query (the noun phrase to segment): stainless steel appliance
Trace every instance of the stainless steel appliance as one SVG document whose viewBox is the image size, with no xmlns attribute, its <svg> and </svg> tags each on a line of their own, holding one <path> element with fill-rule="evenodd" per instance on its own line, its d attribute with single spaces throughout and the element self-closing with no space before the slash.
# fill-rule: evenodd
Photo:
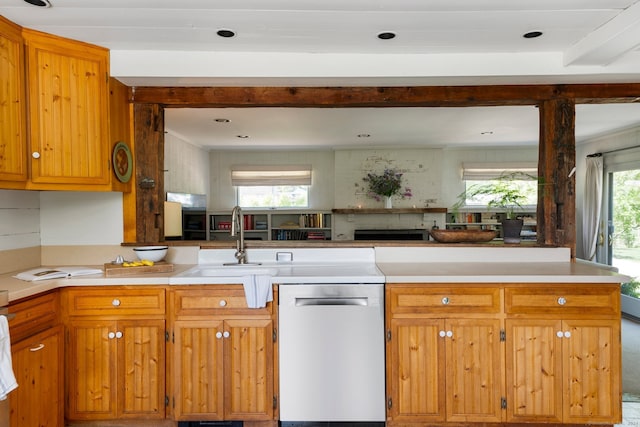
<svg viewBox="0 0 640 427">
<path fill-rule="evenodd" d="M 5 399 L 0 401 L 0 427 L 9 427 L 10 423 L 10 414 L 9 399 Z M 4 290 L 0 290 L 0 316 L 8 316 L 8 291 Z"/>
<path fill-rule="evenodd" d="M 286 284 L 279 287 L 280 418 L 283 426 L 321 422 L 362 422 L 382 425 L 385 419 L 384 302 L 383 284 Z"/>
</svg>

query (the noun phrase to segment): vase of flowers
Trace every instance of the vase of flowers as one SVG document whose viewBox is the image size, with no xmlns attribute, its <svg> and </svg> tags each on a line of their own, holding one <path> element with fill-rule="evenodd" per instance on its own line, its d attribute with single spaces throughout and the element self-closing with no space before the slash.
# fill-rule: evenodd
<svg viewBox="0 0 640 427">
<path fill-rule="evenodd" d="M 367 195 L 379 201 L 384 198 L 385 202 L 385 208 L 391 208 L 392 204 L 391 197 L 398 195 L 403 198 L 412 197 L 411 189 L 402 185 L 402 180 L 403 174 L 394 169 L 385 168 L 384 172 L 381 174 L 369 173 L 362 179 L 368 184 Z"/>
</svg>

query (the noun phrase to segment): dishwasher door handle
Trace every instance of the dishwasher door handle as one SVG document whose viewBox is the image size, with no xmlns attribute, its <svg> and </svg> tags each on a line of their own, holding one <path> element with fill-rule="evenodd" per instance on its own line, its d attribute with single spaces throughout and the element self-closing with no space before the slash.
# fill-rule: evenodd
<svg viewBox="0 0 640 427">
<path fill-rule="evenodd" d="M 295 306 L 368 306 L 368 297 L 295 297 Z"/>
</svg>

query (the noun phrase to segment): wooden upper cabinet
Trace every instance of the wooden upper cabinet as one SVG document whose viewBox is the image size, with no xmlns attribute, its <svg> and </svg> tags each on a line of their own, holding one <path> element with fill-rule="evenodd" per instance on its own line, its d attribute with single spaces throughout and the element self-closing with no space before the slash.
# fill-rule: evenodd
<svg viewBox="0 0 640 427">
<path fill-rule="evenodd" d="M 24 52 L 21 28 L 0 16 L 0 82 L 0 143 L 0 180 L 3 188 L 24 188 L 24 184 L 27 178 L 27 168 L 26 155 L 27 149 L 26 126 L 26 98 L 24 80 Z"/>
<path fill-rule="evenodd" d="M 31 189 L 71 189 L 75 186 L 106 186 L 111 180 L 109 129 L 109 94 L 108 81 L 109 51 L 103 48 L 26 29 L 23 33 L 26 52 L 30 126 L 30 141 Z"/>
</svg>

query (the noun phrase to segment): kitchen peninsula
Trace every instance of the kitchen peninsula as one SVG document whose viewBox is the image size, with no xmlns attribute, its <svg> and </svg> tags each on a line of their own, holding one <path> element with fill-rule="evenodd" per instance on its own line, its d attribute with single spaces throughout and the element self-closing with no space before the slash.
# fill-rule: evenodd
<svg viewBox="0 0 640 427">
<path fill-rule="evenodd" d="M 629 278 L 597 266 L 571 260 L 568 248 L 431 245 L 421 247 L 378 246 L 366 248 L 248 248 L 248 258 L 270 269 L 276 299 L 279 284 L 326 281 L 333 270 L 335 280 L 350 281 L 354 270 L 344 253 L 365 251 L 375 263 L 369 269 L 372 278 L 385 282 L 386 389 L 387 425 L 434 425 L 486 423 L 614 424 L 620 421 L 620 324 L 619 285 Z M 46 327 L 66 328 L 72 335 L 64 372 L 72 392 L 65 416 L 74 420 L 139 419 L 155 425 L 151 420 L 235 420 L 275 422 L 279 419 L 279 405 L 265 405 L 278 395 L 278 343 L 253 351 L 255 362 L 268 374 L 265 382 L 247 378 L 252 389 L 245 391 L 263 403 L 252 409 L 241 406 L 249 401 L 228 401 L 229 376 L 220 392 L 221 409 L 209 408 L 199 413 L 192 399 L 201 399 L 178 372 L 191 372 L 178 343 L 198 332 L 215 331 L 219 322 L 251 329 L 264 339 L 278 323 L 278 306 L 270 302 L 265 309 L 247 309 L 239 276 L 191 277 L 188 271 L 195 266 L 218 265 L 219 260 L 233 260 L 232 249 L 202 249 L 190 263 L 178 264 L 172 273 L 117 277 L 89 276 L 40 282 L 22 282 L 7 274 L 0 277 L 0 288 L 9 290 L 10 311 L 19 310 L 10 325 L 17 323 L 21 341 L 43 330 L 34 325 L 41 319 Z M 155 390 L 143 406 L 132 411 L 130 402 L 110 380 L 82 371 L 89 368 L 74 349 L 87 348 L 89 341 L 76 341 L 92 331 L 96 343 L 114 345 L 110 367 L 117 381 L 133 381 L 127 390 L 152 384 Z M 139 365 L 134 358 L 113 358 L 127 347 L 141 348 L 143 342 L 153 343 L 155 366 Z M 101 387 L 116 397 L 102 412 L 96 410 L 97 401 L 76 401 L 84 388 Z M 125 363 L 156 375 L 150 379 L 127 377 Z M 276 252 L 291 252 L 293 261 L 277 264 Z M 179 410 L 163 404 L 165 395 L 178 400 Z M 181 330 L 180 341 L 164 341 L 165 330 L 170 336 Z M 189 247 L 171 247 L 170 261 Z M 44 399 L 34 400 L 32 393 L 22 405 L 41 405 Z M 217 378 L 230 368 L 206 371 Z M 21 307 L 34 314 L 27 319 Z M 139 342 L 134 336 L 148 336 Z M 58 360 L 51 357 L 45 366 Z"/>
</svg>

